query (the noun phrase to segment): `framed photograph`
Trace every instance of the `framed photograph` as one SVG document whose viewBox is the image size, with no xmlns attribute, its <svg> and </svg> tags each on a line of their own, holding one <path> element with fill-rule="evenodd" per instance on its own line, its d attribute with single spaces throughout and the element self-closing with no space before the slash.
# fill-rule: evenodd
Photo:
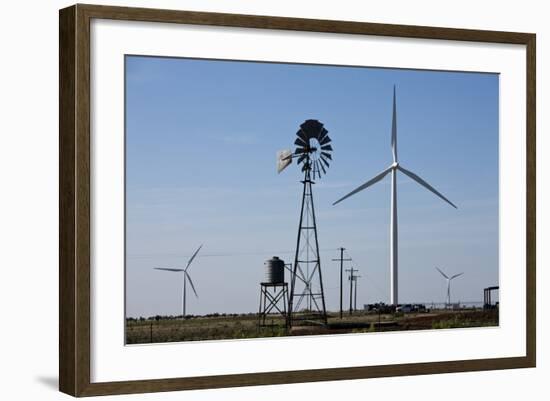
<svg viewBox="0 0 550 401">
<path fill-rule="evenodd" d="M 60 391 L 75 396 L 87 396 L 533 367 L 536 361 L 535 266 L 535 34 L 86 5 L 75 5 L 60 11 Z"/>
</svg>

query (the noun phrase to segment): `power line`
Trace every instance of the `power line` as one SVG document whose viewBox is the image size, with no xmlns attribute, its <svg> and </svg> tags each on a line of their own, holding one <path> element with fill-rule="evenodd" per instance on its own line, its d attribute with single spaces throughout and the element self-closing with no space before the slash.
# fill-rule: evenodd
<svg viewBox="0 0 550 401">
<path fill-rule="evenodd" d="M 255 255 L 261 255 L 284 254 L 294 254 L 296 250 L 281 251 L 277 251 L 251 251 L 233 252 L 211 253 L 203 254 L 197 257 L 203 258 L 206 257 L 221 257 Z M 182 253 L 164 253 L 162 254 L 155 254 L 127 255 L 127 258 L 142 258 L 146 259 L 148 258 L 171 257 L 177 257 L 188 258 L 192 255 L 180 254 Z M 334 248 L 320 249 L 320 251 L 325 252 L 334 251 Z"/>
<path fill-rule="evenodd" d="M 385 295 L 385 293 L 377 283 L 373 280 L 373 276 L 369 274 L 369 278 L 366 282 L 367 284 L 371 284 L 374 289 L 375 289 L 379 296 L 384 297 Z M 351 259 L 351 257 L 348 251 L 346 249 L 345 251 L 346 255 Z"/>
</svg>

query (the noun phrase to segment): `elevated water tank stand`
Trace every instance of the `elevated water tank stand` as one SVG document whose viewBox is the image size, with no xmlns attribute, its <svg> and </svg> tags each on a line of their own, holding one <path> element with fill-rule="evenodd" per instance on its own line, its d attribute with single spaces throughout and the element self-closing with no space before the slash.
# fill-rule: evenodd
<svg viewBox="0 0 550 401">
<path fill-rule="evenodd" d="M 288 293 L 288 284 L 284 282 L 279 283 L 263 282 L 260 285 L 260 301 L 258 318 L 259 316 L 258 326 L 261 327 L 270 326 L 270 324 L 266 324 L 266 321 L 268 314 L 278 312 L 283 318 L 285 327 L 287 327 L 287 308 L 289 296 Z"/>
</svg>

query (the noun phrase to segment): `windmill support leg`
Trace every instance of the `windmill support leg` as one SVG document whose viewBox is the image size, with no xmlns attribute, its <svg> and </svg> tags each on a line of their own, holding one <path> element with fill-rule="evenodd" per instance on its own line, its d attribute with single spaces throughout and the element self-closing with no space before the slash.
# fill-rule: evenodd
<svg viewBox="0 0 550 401">
<path fill-rule="evenodd" d="M 313 195 L 310 181 L 310 193 L 311 211 L 313 219 L 313 225 L 315 242 L 315 246 L 317 262 L 317 271 L 319 278 L 320 295 L 322 306 L 322 310 L 318 310 L 321 314 L 321 318 L 326 326 L 327 320 L 326 307 L 324 293 L 322 275 L 321 266 L 321 262 L 319 250 L 318 236 L 317 229 L 315 213 Z M 318 306 L 314 297 L 312 299 L 316 304 L 317 308 Z"/>
<path fill-rule="evenodd" d="M 299 269 L 300 271 L 300 267 L 297 263 L 300 251 L 299 247 L 300 245 L 301 229 L 303 222 L 304 209 L 306 196 L 306 185 L 304 181 L 302 198 L 299 225 L 297 237 L 297 241 L 295 255 L 295 259 L 292 272 L 291 279 L 291 285 L 289 297 L 287 326 L 290 327 L 292 326 L 293 312 L 294 311 L 293 306 L 294 297 L 296 282 L 296 276 Z"/>
</svg>

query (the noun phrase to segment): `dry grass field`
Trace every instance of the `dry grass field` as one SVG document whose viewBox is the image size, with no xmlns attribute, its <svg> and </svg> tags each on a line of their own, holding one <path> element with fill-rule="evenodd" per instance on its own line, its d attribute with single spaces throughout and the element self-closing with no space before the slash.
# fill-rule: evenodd
<svg viewBox="0 0 550 401">
<path fill-rule="evenodd" d="M 357 311 L 352 315 L 345 313 L 342 320 L 336 313 L 329 313 L 327 326 L 306 321 L 297 323 L 289 330 L 285 329 L 284 320 L 281 315 L 274 315 L 267 318 L 265 327 L 258 327 L 258 318 L 257 314 L 229 315 L 188 316 L 185 320 L 159 317 L 140 320 L 130 319 L 126 320 L 126 344 L 135 344 L 206 340 L 236 339 L 266 337 L 308 335 L 358 333 L 388 331 L 438 329 L 498 326 L 498 309 L 487 310 L 475 309 L 453 311 L 449 310 L 437 310 L 421 313 L 406 313 L 380 314 Z"/>
</svg>

